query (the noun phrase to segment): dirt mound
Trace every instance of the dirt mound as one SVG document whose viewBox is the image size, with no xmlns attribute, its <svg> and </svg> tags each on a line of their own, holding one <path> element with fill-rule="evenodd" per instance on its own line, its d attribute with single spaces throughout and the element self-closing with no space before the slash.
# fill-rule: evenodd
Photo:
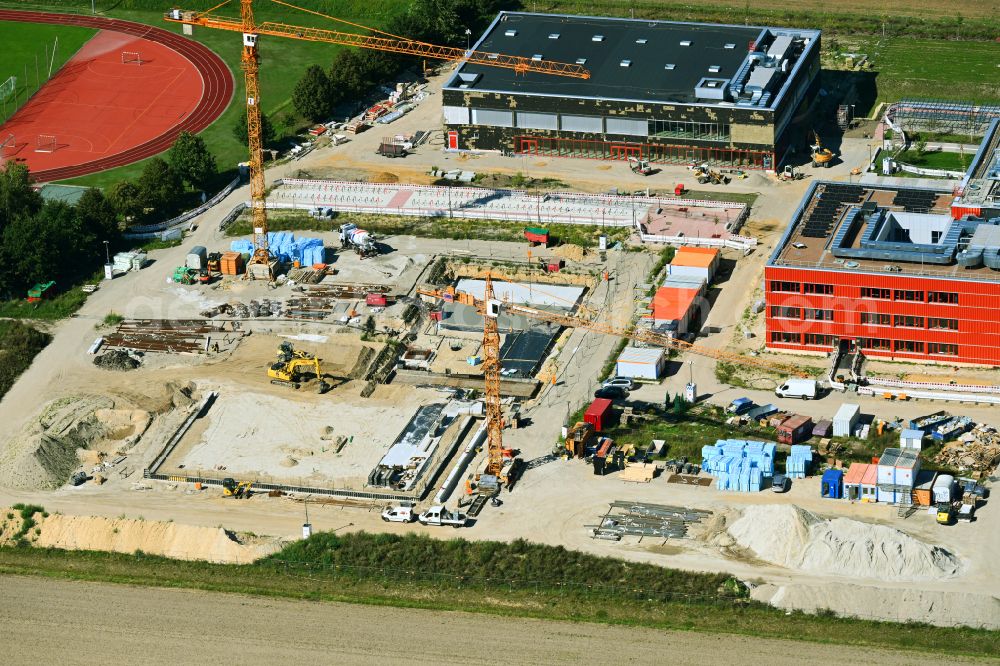
<svg viewBox="0 0 1000 666">
<path fill-rule="evenodd" d="M 141 362 L 132 356 L 126 351 L 120 350 L 113 350 L 95 357 L 93 362 L 98 367 L 109 370 L 124 371 L 133 370 L 139 367 Z"/>
<path fill-rule="evenodd" d="M 788 568 L 847 576 L 899 581 L 936 580 L 955 576 L 962 571 L 962 561 L 946 549 L 926 543 L 890 527 L 866 523 L 846 518 L 824 519 L 793 505 L 761 505 L 744 508 L 742 517 L 731 524 L 727 530 L 737 544 L 762 560 Z"/>
<path fill-rule="evenodd" d="M 96 416 L 97 410 L 114 408 L 114 402 L 111 398 L 91 395 L 66 398 L 54 401 L 46 405 L 38 419 L 27 425 L 20 435 L 10 440 L 7 446 L 0 454 L 0 485 L 23 489 L 55 488 L 65 482 L 78 464 L 77 449 L 86 449 L 92 443 L 105 437 L 106 429 Z"/>
<path fill-rule="evenodd" d="M 233 563 L 247 563 L 275 552 L 283 545 L 280 539 L 237 534 L 218 527 L 200 527 L 170 522 L 123 518 L 112 519 L 101 517 L 53 514 L 43 518 L 41 514 L 36 514 L 38 534 L 32 534 L 32 546 L 75 550 L 93 550 L 130 553 L 137 551 L 180 559 Z M 5 514 L 12 512 L 18 518 L 16 511 L 6 510 Z"/>
<path fill-rule="evenodd" d="M 380 172 L 375 174 L 371 177 L 369 182 L 375 183 L 388 184 L 399 183 L 399 176 L 390 172 Z"/>
<path fill-rule="evenodd" d="M 553 249 L 553 254 L 566 260 L 573 261 L 583 261 L 586 255 L 586 250 L 581 246 L 573 244 L 562 244 Z"/>
</svg>

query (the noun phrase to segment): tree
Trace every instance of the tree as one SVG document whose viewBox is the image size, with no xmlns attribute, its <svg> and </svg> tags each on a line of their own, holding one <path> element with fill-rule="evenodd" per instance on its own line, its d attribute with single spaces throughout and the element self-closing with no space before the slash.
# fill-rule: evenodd
<svg viewBox="0 0 1000 666">
<path fill-rule="evenodd" d="M 180 177 L 170 166 L 167 162 L 160 158 L 152 158 L 145 166 L 137 182 L 140 193 L 140 199 L 146 208 L 154 208 L 161 212 L 167 211 L 173 208 L 179 200 L 183 187 Z"/>
<path fill-rule="evenodd" d="M 367 91 L 369 84 L 369 72 L 366 60 L 368 54 L 363 54 L 356 50 L 345 50 L 338 53 L 331 68 L 328 77 L 331 87 L 339 93 L 342 99 L 355 99 L 360 97 Z"/>
<path fill-rule="evenodd" d="M 363 327 L 363 337 L 367 339 L 374 335 L 376 328 L 375 320 L 373 316 L 368 316 L 365 321 Z"/>
<path fill-rule="evenodd" d="M 203 139 L 188 132 L 181 132 L 169 152 L 169 163 L 173 170 L 179 175 L 181 179 L 195 188 L 204 190 L 218 173 L 215 158 L 208 150 Z"/>
<path fill-rule="evenodd" d="M 84 192 L 76 204 L 76 214 L 85 229 L 102 242 L 106 240 L 112 242 L 117 238 L 119 229 L 115 207 L 99 188 L 90 188 Z"/>
<path fill-rule="evenodd" d="M 4 230 L 0 252 L 0 260 L 3 266 L 3 283 L 10 290 L 23 290 L 35 283 L 50 280 L 61 282 L 72 282 L 93 269 L 96 240 L 92 233 L 84 228 L 73 208 L 61 201 L 48 201 L 35 214 L 19 214 Z"/>
<path fill-rule="evenodd" d="M 680 393 L 676 393 L 674 397 L 673 406 L 673 413 L 675 416 L 679 416 L 683 415 L 686 411 L 688 406 L 686 401 Z"/>
<path fill-rule="evenodd" d="M 330 81 L 323 69 L 317 65 L 310 65 L 293 90 L 292 101 L 297 112 L 309 120 L 315 122 L 327 119 L 331 111 L 332 90 Z"/>
<path fill-rule="evenodd" d="M 0 172 L 0 231 L 4 228 L 19 215 L 32 215 L 38 212 L 42 206 L 42 199 L 39 193 L 32 188 L 29 170 L 26 165 L 13 161 L 8 161 Z"/>
<path fill-rule="evenodd" d="M 137 184 L 131 181 L 125 180 L 117 183 L 112 187 L 109 193 L 109 201 L 119 215 L 121 215 L 126 223 L 131 221 L 141 216 L 144 211 L 141 192 Z"/>
<path fill-rule="evenodd" d="M 247 125 L 247 114 L 244 109 L 233 129 L 233 136 L 244 145 L 249 146 L 248 130 Z M 265 114 L 261 114 L 261 125 L 262 145 L 266 146 L 271 143 L 276 139 L 276 134 L 270 120 Z"/>
</svg>

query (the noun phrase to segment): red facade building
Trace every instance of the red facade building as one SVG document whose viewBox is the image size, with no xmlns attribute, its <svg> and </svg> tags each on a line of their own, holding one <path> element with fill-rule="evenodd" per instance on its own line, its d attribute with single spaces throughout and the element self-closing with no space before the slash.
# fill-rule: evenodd
<svg viewBox="0 0 1000 666">
<path fill-rule="evenodd" d="M 953 192 L 814 182 L 765 268 L 766 346 L 771 349 L 827 353 L 843 342 L 860 347 L 867 356 L 899 360 L 1000 366 L 1000 271 L 998 267 L 1000 227 L 986 219 L 952 219 Z"/>
</svg>

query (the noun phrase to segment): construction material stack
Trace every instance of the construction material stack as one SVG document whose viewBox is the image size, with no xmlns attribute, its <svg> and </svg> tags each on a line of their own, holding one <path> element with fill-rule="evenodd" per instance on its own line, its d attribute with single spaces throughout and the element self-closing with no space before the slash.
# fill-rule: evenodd
<svg viewBox="0 0 1000 666">
<path fill-rule="evenodd" d="M 790 478 L 804 478 L 808 473 L 812 465 L 813 457 L 813 452 L 811 447 L 807 445 L 792 445 L 788 458 L 786 460 L 786 476 Z"/>
<path fill-rule="evenodd" d="M 728 490 L 740 492 L 759 492 L 763 486 L 763 479 L 774 476 L 774 459 L 777 446 L 773 443 L 747 440 L 718 440 L 715 445 L 702 446 L 702 469 L 707 473 L 717 477 L 716 487 L 720 490 Z"/>
<path fill-rule="evenodd" d="M 222 254 L 220 261 L 220 272 L 224 275 L 241 275 L 245 270 L 245 264 L 242 253 L 231 251 Z"/>
</svg>

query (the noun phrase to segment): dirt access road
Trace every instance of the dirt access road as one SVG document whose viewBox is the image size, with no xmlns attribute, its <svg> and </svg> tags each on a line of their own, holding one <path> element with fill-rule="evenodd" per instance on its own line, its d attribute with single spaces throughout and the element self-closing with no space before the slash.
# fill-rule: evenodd
<svg viewBox="0 0 1000 666">
<path fill-rule="evenodd" d="M 738 636 L 709 636 L 693 633 L 514 618 L 499 619 L 485 615 L 345 604 L 292 601 L 238 595 L 8 576 L 0 584 L 0 626 L 5 627 L 6 664 L 58 663 L 62 664 L 115 663 L 174 664 L 196 655 L 201 663 L 244 661 L 263 663 L 369 664 L 376 660 L 391 663 L 468 664 L 470 656 L 496 638 L 497 622 L 502 622 L 504 634 L 518 638 L 504 641 L 506 662 L 521 664 L 577 664 L 586 660 L 601 663 L 660 663 L 668 653 L 673 664 L 766 662 L 773 665 L 817 662 L 834 656 L 854 663 L 878 663 L 884 666 L 935 663 L 933 659 L 901 651 L 843 647 Z M 951 656 L 951 663 L 978 663 Z"/>
</svg>

